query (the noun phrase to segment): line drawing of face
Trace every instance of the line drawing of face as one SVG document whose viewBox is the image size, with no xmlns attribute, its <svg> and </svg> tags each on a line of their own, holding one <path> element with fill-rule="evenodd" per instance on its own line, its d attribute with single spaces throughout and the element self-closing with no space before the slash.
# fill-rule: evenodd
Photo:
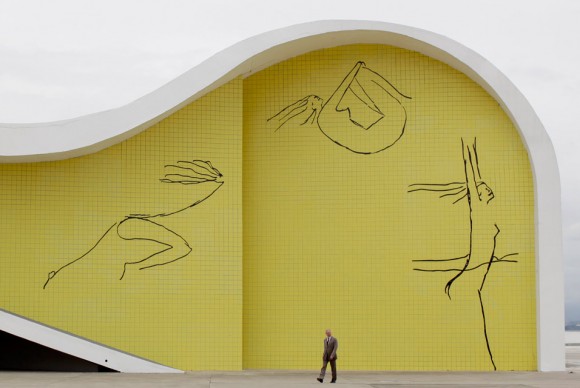
<svg viewBox="0 0 580 388">
<path fill-rule="evenodd" d="M 495 197 L 493 191 L 485 182 L 482 182 L 477 185 L 478 195 L 480 200 L 486 203 L 489 203 Z"/>
</svg>

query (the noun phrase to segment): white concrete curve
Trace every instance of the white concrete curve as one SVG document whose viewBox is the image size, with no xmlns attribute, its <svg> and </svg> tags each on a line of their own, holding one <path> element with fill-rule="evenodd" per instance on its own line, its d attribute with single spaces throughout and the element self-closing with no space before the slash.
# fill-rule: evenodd
<svg viewBox="0 0 580 388">
<path fill-rule="evenodd" d="M 131 137 L 208 92 L 238 76 L 245 76 L 278 62 L 317 49 L 357 43 L 370 43 L 391 45 L 415 51 L 441 61 L 462 72 L 481 86 L 499 103 L 515 125 L 529 153 L 534 179 L 536 214 L 537 325 L 538 329 L 538 369 L 544 371 L 564 370 L 564 300 L 562 254 L 562 232 L 560 198 L 560 181 L 555 153 L 550 139 L 530 104 L 511 82 L 494 66 L 475 52 L 456 42 L 438 34 L 411 27 L 375 21 L 344 21 L 337 20 L 306 23 L 268 32 L 243 41 L 222 51 L 159 89 L 123 107 L 59 122 L 36 124 L 0 124 L 0 163 L 28 162 L 63 159 L 92 153 Z"/>
</svg>

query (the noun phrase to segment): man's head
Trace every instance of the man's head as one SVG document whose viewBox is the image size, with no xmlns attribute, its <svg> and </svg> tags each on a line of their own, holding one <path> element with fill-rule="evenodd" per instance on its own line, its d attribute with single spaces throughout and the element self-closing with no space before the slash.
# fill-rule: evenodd
<svg viewBox="0 0 580 388">
<path fill-rule="evenodd" d="M 491 188 L 484 182 L 479 182 L 477 185 L 478 195 L 481 201 L 487 203 L 489 203 L 493 198 L 494 200 L 494 194 Z"/>
<path fill-rule="evenodd" d="M 332 334 L 331 329 L 326 329 L 326 330 L 325 332 L 327 337 L 331 337 Z"/>
</svg>

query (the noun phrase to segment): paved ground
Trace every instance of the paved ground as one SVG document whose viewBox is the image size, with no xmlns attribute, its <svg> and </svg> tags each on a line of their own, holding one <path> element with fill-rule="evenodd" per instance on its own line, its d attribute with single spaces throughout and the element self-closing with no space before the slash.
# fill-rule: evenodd
<svg viewBox="0 0 580 388">
<path fill-rule="evenodd" d="M 0 374 L 0 387 L 61 387 L 66 388 L 79 387 L 83 388 L 126 387 L 147 388 L 151 387 L 226 388 L 264 387 L 289 388 L 293 387 L 304 388 L 322 386 L 315 380 L 316 372 L 258 371 L 246 371 L 242 372 L 212 373 L 190 373 L 171 375 L 155 375 L 104 373 L 19 373 L 4 372 Z M 336 386 L 343 388 L 385 388 L 389 387 L 404 388 L 410 387 L 425 388 L 457 388 L 461 387 L 478 388 L 574 387 L 580 387 L 580 373 L 562 372 L 549 373 L 521 372 L 469 373 L 442 373 L 354 372 L 345 372 L 340 375 Z"/>
<path fill-rule="evenodd" d="M 316 372 L 262 371 L 244 371 L 242 372 L 198 372 L 167 375 L 122 374 L 118 373 L 34 373 L 4 372 L 0 373 L 0 387 L 55 387 L 69 388 L 74 387 L 87 388 L 132 387 L 147 388 L 151 387 L 226 388 L 264 387 L 289 388 L 294 387 L 303 388 L 321 386 L 316 380 Z M 478 388 L 575 387 L 580 387 L 580 346 L 567 347 L 567 372 L 542 373 L 532 372 L 456 372 L 449 373 L 441 372 L 340 372 L 337 386 L 343 388 L 384 388 L 388 387 L 403 388 L 411 387 L 424 388 L 457 388 L 461 387 Z"/>
</svg>

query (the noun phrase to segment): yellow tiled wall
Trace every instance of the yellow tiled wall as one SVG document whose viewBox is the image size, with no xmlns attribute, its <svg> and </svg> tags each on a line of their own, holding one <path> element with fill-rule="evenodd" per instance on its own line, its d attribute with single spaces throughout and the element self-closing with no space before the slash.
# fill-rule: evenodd
<svg viewBox="0 0 580 388">
<path fill-rule="evenodd" d="M 244 80 L 244 368 L 316 369 L 321 362 L 323 330 L 330 327 L 339 341 L 339 368 L 357 370 L 492 370 L 487 342 L 498 370 L 536 369 L 534 214 L 533 182 L 528 157 L 516 130 L 497 102 L 466 76 L 440 62 L 410 51 L 378 45 L 353 45 L 315 51 L 274 65 Z M 476 256 L 495 243 L 487 228 L 499 227 L 494 255 L 504 261 L 492 263 L 482 291 L 488 338 L 486 343 L 478 291 L 487 266 L 464 272 L 451 288 L 449 298 L 445 292 L 446 283 L 462 268 L 465 259 L 452 262 L 417 262 L 413 260 L 453 259 L 468 254 L 470 243 L 470 210 L 466 198 L 452 204 L 461 195 L 438 198 L 444 192 L 409 191 L 412 184 L 465 182 L 462 139 L 470 146 L 475 141 L 481 177 L 496 196 L 484 210 L 474 210 L 473 251 Z M 366 155 L 350 151 L 366 151 L 354 135 L 338 143 L 329 134 L 343 126 L 369 134 L 379 126 L 366 129 L 352 127 L 346 108 L 361 125 L 373 121 L 373 100 L 396 129 L 406 111 L 407 122 L 402 136 L 386 150 Z M 323 108 L 329 117 L 310 115 L 318 104 L 312 94 L 326 103 L 358 61 L 393 85 L 405 98 L 385 85 L 384 92 L 376 88 L 371 73 L 362 74 L 340 104 Z M 426 268 L 452 269 L 448 272 L 420 272 L 413 269 Z M 392 102 L 396 96 L 402 106 Z"/>
<path fill-rule="evenodd" d="M 183 108 L 137 136 L 102 151 L 75 159 L 42 163 L 0 165 L 0 307 L 60 329 L 172 367 L 189 370 L 258 368 L 319 369 L 324 328 L 331 327 L 339 341 L 339 368 L 355 370 L 490 370 L 494 364 L 501 370 L 536 369 L 534 214 L 533 182 L 528 157 L 516 130 L 497 102 L 466 76 L 435 60 L 410 51 L 379 45 L 352 45 L 316 51 L 276 64 L 243 80 L 236 79 Z M 480 179 L 493 191 L 494 199 L 476 209 L 462 197 L 466 179 L 462 139 L 467 149 L 476 150 Z M 171 176 L 176 183 L 162 182 L 170 166 L 193 160 L 209 161 L 223 176 L 208 170 L 195 178 Z M 492 243 L 494 260 L 485 276 L 487 265 L 464 271 L 446 295 L 445 286 L 466 260 L 417 262 L 458 258 L 472 250 L 475 262 L 483 261 Z M 451 192 L 413 191 L 413 184 L 445 184 L 455 182 Z M 359 70 L 343 92 L 335 92 L 353 69 Z M 446 272 L 420 272 L 424 269 L 451 269 Z M 143 214 L 172 214 L 144 219 Z M 121 280 L 126 262 L 142 262 L 128 267 Z M 489 239 L 496 224 L 500 233 Z M 154 255 L 172 245 L 175 249 Z"/>
<path fill-rule="evenodd" d="M 192 103 L 133 138 L 94 154 L 68 160 L 44 163 L 0 165 L 0 197 L 2 222 L 0 226 L 0 306 L 5 309 L 77 335 L 176 368 L 192 370 L 241 369 L 242 289 L 241 139 L 242 133 L 242 79 L 237 79 Z M 164 166 L 195 159 L 208 161 L 223 174 L 224 185 L 202 203 L 175 215 L 150 219 L 184 238 L 192 249 L 188 256 L 167 265 L 141 270 L 133 265 L 120 281 L 125 262 L 142 260 L 168 246 L 145 240 L 126 241 L 118 237 L 115 226 L 89 255 L 62 270 L 43 288 L 49 273 L 71 262 L 92 247 L 108 228 L 131 214 L 169 212 L 186 207 L 205 197 L 219 186 L 215 181 L 185 185 L 159 182 L 167 172 Z M 169 231 L 138 221 L 124 224 L 132 237 L 153 238 L 174 245 L 177 238 L 167 238 Z"/>
</svg>

